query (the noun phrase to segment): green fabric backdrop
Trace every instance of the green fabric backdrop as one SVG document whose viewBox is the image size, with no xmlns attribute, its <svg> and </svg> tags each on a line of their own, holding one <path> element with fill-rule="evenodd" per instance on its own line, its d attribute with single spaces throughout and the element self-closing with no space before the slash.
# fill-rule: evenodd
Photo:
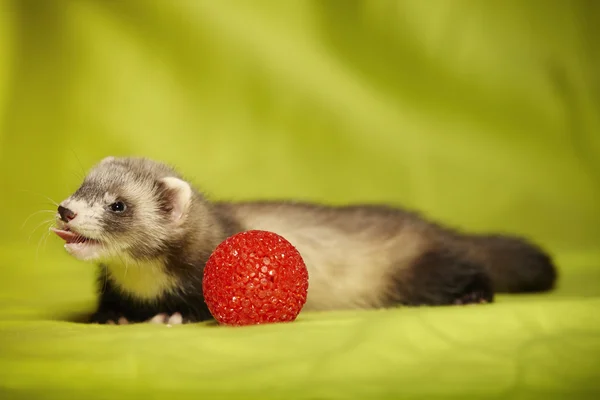
<svg viewBox="0 0 600 400">
<path fill-rule="evenodd" d="M 291 1 L 130 0 L 126 1 L 2 0 L 0 6 L 0 398 L 32 399 L 199 398 L 275 399 L 458 398 L 582 398 L 600 396 L 598 377 L 600 369 L 600 107 L 599 56 L 600 4 L 589 1 Z M 385 201 L 417 208 L 435 218 L 464 229 L 509 231 L 533 237 L 556 255 L 561 275 L 559 290 L 550 295 L 502 297 L 491 306 L 413 309 L 355 313 L 305 314 L 294 324 L 234 329 L 211 326 L 88 326 L 70 321 L 93 306 L 93 269 L 66 256 L 59 239 L 48 235 L 45 223 L 53 214 L 46 211 L 76 188 L 86 169 L 105 155 L 144 155 L 173 163 L 216 199 L 287 197 L 332 202 Z"/>
</svg>

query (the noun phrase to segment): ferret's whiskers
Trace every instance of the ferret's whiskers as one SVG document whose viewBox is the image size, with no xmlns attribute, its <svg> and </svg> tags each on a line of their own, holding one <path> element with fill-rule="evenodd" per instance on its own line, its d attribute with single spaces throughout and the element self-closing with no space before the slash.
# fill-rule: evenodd
<svg viewBox="0 0 600 400">
<path fill-rule="evenodd" d="M 42 197 L 49 201 L 50 203 L 56 207 L 60 206 L 58 205 L 60 204 L 49 197 L 39 193 L 30 191 L 30 190 L 21 189 L 20 191 L 25 192 Z"/>
<path fill-rule="evenodd" d="M 104 294 L 105 293 L 108 281 L 108 269 L 106 263 L 102 262 L 104 263 L 101 263 L 101 266 L 104 270 L 104 281 L 102 290 L 102 294 Z"/>
<path fill-rule="evenodd" d="M 82 179 L 85 177 L 86 173 L 86 171 L 81 162 L 75 151 L 72 147 L 69 147 L 74 156 L 78 163 L 81 170 L 81 175 L 78 175 L 78 178 Z"/>
<path fill-rule="evenodd" d="M 45 235 L 43 245 L 45 251 L 47 243 L 49 237 L 51 236 L 52 232 L 49 228 Z"/>
<path fill-rule="evenodd" d="M 34 212 L 27 217 L 23 223 L 20 229 L 22 230 L 30 219 L 34 216 L 41 213 L 51 213 L 53 214 L 57 211 L 42 209 L 44 210 L 39 210 Z"/>
<path fill-rule="evenodd" d="M 41 235 L 37 245 L 36 248 L 36 255 L 35 257 L 36 263 L 39 259 L 39 250 L 42 243 L 43 241 L 44 243 L 46 242 L 48 237 L 50 236 L 51 232 L 49 229 L 47 232 Z"/>
<path fill-rule="evenodd" d="M 128 271 L 128 265 L 127 260 L 123 258 L 122 254 L 121 254 L 118 252 L 116 252 L 117 255 L 121 262 L 125 267 L 125 271 L 123 277 L 124 280 L 126 276 Z"/>
<path fill-rule="evenodd" d="M 108 235 L 102 235 L 100 242 L 107 248 L 110 253 L 110 257 L 113 259 L 118 259 L 125 268 L 123 275 L 123 280 L 126 276 L 128 271 L 128 264 L 127 260 L 123 258 L 123 254 L 119 249 L 119 243 Z"/>
<path fill-rule="evenodd" d="M 28 238 L 27 243 L 30 243 L 31 238 L 36 231 L 41 227 L 45 225 L 47 225 L 49 231 L 50 226 L 55 223 L 54 217 L 53 219 L 45 220 L 38 224 L 33 230 L 30 234 Z"/>
</svg>

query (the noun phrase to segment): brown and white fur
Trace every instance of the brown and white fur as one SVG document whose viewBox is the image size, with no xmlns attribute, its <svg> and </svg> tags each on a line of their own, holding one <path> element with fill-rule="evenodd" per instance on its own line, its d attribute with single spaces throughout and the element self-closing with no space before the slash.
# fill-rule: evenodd
<svg viewBox="0 0 600 400">
<path fill-rule="evenodd" d="M 263 201 L 231 203 L 210 201 L 172 168 L 163 163 L 141 158 L 121 158 L 107 157 L 91 169 L 78 190 L 60 204 L 55 232 L 66 241 L 65 248 L 73 257 L 100 265 L 98 308 L 90 320 L 97 323 L 150 321 L 171 323 L 202 321 L 212 318 L 203 300 L 202 287 L 203 268 L 211 253 L 221 241 L 238 232 L 255 229 L 275 232 L 289 240 L 301 253 L 309 272 L 308 298 L 303 311 L 385 308 L 401 305 L 441 305 L 492 302 L 496 292 L 537 292 L 553 289 L 557 274 L 550 256 L 535 245 L 521 238 L 503 235 L 471 235 L 436 224 L 413 212 L 387 206 L 373 205 L 330 206 L 310 203 Z"/>
</svg>

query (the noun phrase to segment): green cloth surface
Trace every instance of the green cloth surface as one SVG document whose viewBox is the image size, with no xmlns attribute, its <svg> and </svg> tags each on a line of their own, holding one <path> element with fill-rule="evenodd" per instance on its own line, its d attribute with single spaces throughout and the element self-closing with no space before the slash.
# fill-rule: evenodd
<svg viewBox="0 0 600 400">
<path fill-rule="evenodd" d="M 0 329 L 0 399 L 148 399 L 174 397 L 181 399 L 366 399 L 371 398 L 412 399 L 505 399 L 600 398 L 600 63 L 598 48 L 600 5 L 587 1 L 273 1 L 135 0 L 121 1 L 1 0 L 0 5 Z M 81 314 L 93 310 L 93 267 L 71 259 L 47 229 L 57 202 L 72 193 L 90 166 L 106 155 L 140 155 L 172 163 L 215 199 L 293 198 L 342 204 L 349 202 L 388 202 L 418 209 L 431 217 L 465 230 L 513 232 L 533 238 L 555 255 L 560 272 L 559 289 L 544 295 L 500 296 L 494 305 L 302 314 L 295 323 L 233 329 L 206 324 L 169 327 L 149 325 L 91 326 L 76 322 Z"/>
</svg>

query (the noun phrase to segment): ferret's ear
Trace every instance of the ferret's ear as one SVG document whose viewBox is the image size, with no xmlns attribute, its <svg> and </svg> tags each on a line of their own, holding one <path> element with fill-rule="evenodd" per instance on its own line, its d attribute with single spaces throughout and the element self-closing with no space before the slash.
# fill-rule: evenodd
<svg viewBox="0 0 600 400">
<path fill-rule="evenodd" d="M 171 218 L 174 223 L 179 224 L 186 220 L 183 218 L 189 207 L 193 194 L 192 189 L 188 183 L 183 180 L 173 177 L 165 177 L 160 180 L 164 188 L 163 201 L 165 211 L 169 213 Z"/>
</svg>

